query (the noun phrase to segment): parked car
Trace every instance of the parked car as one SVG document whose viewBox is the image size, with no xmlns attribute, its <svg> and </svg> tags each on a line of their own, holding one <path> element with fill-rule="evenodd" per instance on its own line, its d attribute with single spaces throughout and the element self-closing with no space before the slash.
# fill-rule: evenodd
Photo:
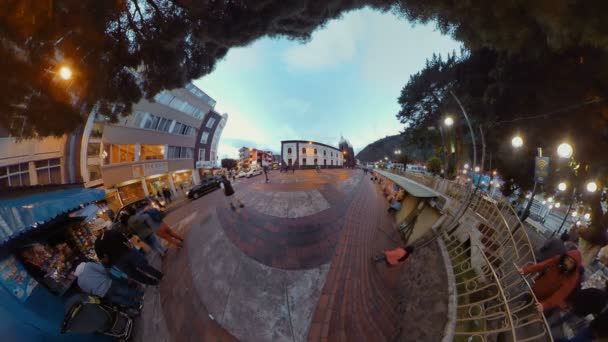
<svg viewBox="0 0 608 342">
<path fill-rule="evenodd" d="M 249 171 L 246 176 L 248 178 L 250 178 L 254 176 L 262 174 L 262 171 L 259 169 L 253 169 Z"/>
<path fill-rule="evenodd" d="M 201 184 L 193 186 L 187 193 L 187 198 L 195 200 L 208 193 L 220 188 L 220 182 L 216 177 L 212 177 L 201 180 Z"/>
</svg>

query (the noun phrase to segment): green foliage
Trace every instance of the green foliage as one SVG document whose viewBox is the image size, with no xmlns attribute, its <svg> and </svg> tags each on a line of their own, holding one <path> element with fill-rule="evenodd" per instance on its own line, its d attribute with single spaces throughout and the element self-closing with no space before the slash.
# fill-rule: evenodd
<svg viewBox="0 0 608 342">
<path fill-rule="evenodd" d="M 426 164 L 427 170 L 427 171 L 433 173 L 431 174 L 437 175 L 441 173 L 442 165 L 442 163 L 440 159 L 434 156 L 429 159 L 428 159 Z"/>
<path fill-rule="evenodd" d="M 236 168 L 238 162 L 237 161 L 237 160 L 229 158 L 224 158 L 226 159 L 221 159 L 221 167 L 229 170 L 235 168 Z"/>
</svg>

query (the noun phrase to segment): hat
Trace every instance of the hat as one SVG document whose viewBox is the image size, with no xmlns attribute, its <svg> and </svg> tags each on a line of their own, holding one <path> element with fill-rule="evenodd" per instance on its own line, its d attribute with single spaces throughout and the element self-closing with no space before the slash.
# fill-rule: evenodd
<svg viewBox="0 0 608 342">
<path fill-rule="evenodd" d="M 85 262 L 81 262 L 76 268 L 74 272 L 74 275 L 78 277 L 81 273 L 82 274 L 85 268 L 86 264 Z"/>
</svg>

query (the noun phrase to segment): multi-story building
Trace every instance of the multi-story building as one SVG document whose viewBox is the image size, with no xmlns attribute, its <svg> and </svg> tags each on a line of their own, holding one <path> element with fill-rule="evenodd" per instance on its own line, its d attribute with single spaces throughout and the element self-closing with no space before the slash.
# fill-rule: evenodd
<svg viewBox="0 0 608 342">
<path fill-rule="evenodd" d="M 268 166 L 272 165 L 273 159 L 273 154 L 271 151 L 267 151 L 251 148 L 245 147 L 239 148 L 239 167 L 255 167 Z"/>
<path fill-rule="evenodd" d="M 77 172 L 77 165 L 72 157 L 78 153 L 79 146 L 74 143 L 78 138 L 78 134 L 65 135 L 59 138 L 51 137 L 36 139 L 19 140 L 9 136 L 6 130 L 0 127 L 0 191 L 9 187 L 19 187 L 35 185 L 41 185 L 75 183 L 81 181 Z"/>
<path fill-rule="evenodd" d="M 163 91 L 156 95 L 152 101 L 143 99 L 133 107 L 133 113 L 116 123 L 111 123 L 104 117 L 93 111 L 84 128 L 81 141 L 80 172 L 87 187 L 102 187 L 107 190 L 108 200 L 112 206 L 117 207 L 152 194 L 157 194 L 164 189 L 169 189 L 175 196 L 179 196 L 194 184 L 199 182 L 205 168 L 216 166 L 217 158 L 217 148 L 222 131 L 227 119 L 227 114 L 220 115 L 213 110 L 216 101 L 192 84 L 188 84 L 185 88 Z"/>
<path fill-rule="evenodd" d="M 333 146 L 311 141 L 293 140 L 281 141 L 281 157 L 282 165 L 297 168 L 314 168 L 318 166 L 325 168 L 331 168 L 342 167 L 344 162 L 343 154 L 341 150 Z"/>
</svg>

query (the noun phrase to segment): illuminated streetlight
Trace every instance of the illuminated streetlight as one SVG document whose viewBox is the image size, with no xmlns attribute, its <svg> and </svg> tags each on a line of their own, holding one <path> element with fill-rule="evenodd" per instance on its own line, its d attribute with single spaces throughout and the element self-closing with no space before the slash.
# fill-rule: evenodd
<svg viewBox="0 0 608 342">
<path fill-rule="evenodd" d="M 388 160 L 388 157 L 383 158 L 386 160 Z"/>
<path fill-rule="evenodd" d="M 72 72 L 70 68 L 66 66 L 62 66 L 59 70 L 59 75 L 62 79 L 67 80 L 71 79 L 72 75 Z"/>
<path fill-rule="evenodd" d="M 477 165 L 474 169 L 475 172 L 479 172 L 480 171 L 480 167 L 478 166 Z"/>
<path fill-rule="evenodd" d="M 558 189 L 561 191 L 565 191 L 567 188 L 567 184 L 564 182 L 560 182 L 558 185 Z"/>
<path fill-rule="evenodd" d="M 496 176 L 497 174 L 497 170 L 494 170 L 492 174 L 494 175 L 492 176 Z"/>
<path fill-rule="evenodd" d="M 464 165 L 464 168 L 465 170 L 469 168 L 469 164 L 468 163 Z"/>
<path fill-rule="evenodd" d="M 577 221 L 576 224 L 576 226 L 580 226 L 581 225 L 581 221 Z"/>
<path fill-rule="evenodd" d="M 566 159 L 571 157 L 573 153 L 573 149 L 571 145 L 567 143 L 563 143 L 558 146 L 557 151 L 559 157 L 564 158 Z"/>
<path fill-rule="evenodd" d="M 548 202 L 545 200 L 543 200 L 542 203 L 544 205 Z"/>
<path fill-rule="evenodd" d="M 560 208 L 561 204 L 562 203 L 559 202 L 555 203 L 555 208 Z"/>
<path fill-rule="evenodd" d="M 552 197 L 550 197 L 546 200 L 550 203 L 552 203 L 554 200 L 554 198 Z"/>
<path fill-rule="evenodd" d="M 572 214 L 572 217 L 577 217 L 578 216 L 578 212 L 576 211 L 575 210 Z"/>
<path fill-rule="evenodd" d="M 549 208 L 550 210 L 553 209 L 554 205 L 549 205 Z"/>
<path fill-rule="evenodd" d="M 591 216 L 590 217 L 590 213 L 586 213 L 584 216 L 585 219 L 588 220 L 589 220 Z"/>
<path fill-rule="evenodd" d="M 596 192 L 598 187 L 596 183 L 593 181 L 591 181 L 587 183 L 586 188 L 588 192 L 592 193 Z"/>
<path fill-rule="evenodd" d="M 512 138 L 511 143 L 514 148 L 519 148 L 523 146 L 523 140 L 519 135 Z"/>
<path fill-rule="evenodd" d="M 449 116 L 444 119 L 444 124 L 449 127 L 453 125 L 454 123 L 454 121 L 452 117 Z"/>
</svg>

